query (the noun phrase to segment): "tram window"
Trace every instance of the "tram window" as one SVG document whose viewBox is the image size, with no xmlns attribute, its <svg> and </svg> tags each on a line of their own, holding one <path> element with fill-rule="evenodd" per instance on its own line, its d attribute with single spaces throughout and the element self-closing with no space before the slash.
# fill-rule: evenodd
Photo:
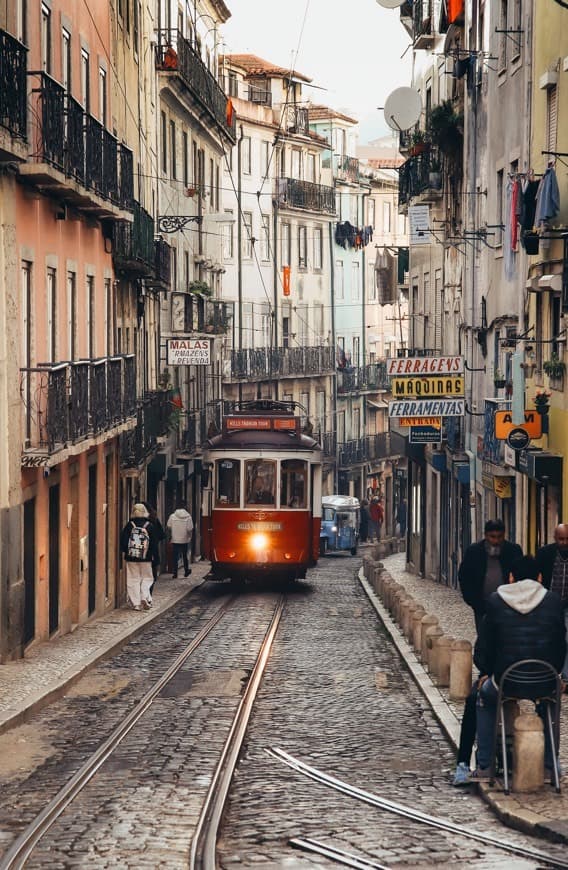
<svg viewBox="0 0 568 870">
<path fill-rule="evenodd" d="M 300 460 L 290 459 L 281 461 L 281 507 L 306 508 L 306 496 L 307 462 Z"/>
<path fill-rule="evenodd" d="M 216 504 L 219 506 L 240 506 L 240 461 L 226 458 L 217 460 L 216 465 L 217 473 Z"/>
<path fill-rule="evenodd" d="M 247 504 L 262 504 L 275 505 L 275 463 L 271 461 L 254 460 L 246 462 L 246 500 Z"/>
</svg>

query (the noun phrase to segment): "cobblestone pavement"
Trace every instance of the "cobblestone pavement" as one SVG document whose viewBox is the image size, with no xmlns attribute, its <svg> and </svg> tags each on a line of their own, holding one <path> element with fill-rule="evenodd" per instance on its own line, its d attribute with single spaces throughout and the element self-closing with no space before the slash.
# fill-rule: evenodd
<svg viewBox="0 0 568 870">
<path fill-rule="evenodd" d="M 289 599 L 265 679 L 261 688 L 225 815 L 217 856 L 222 870 L 235 870 L 240 867 L 294 868 L 335 866 L 324 859 L 291 850 L 287 842 L 294 837 L 313 838 L 391 866 L 431 868 L 443 865 L 450 868 L 526 868 L 538 865 L 476 843 L 424 827 L 357 802 L 306 779 L 267 756 L 265 747 L 279 747 L 312 765 L 355 786 L 469 827 L 562 856 L 564 849 L 505 829 L 475 793 L 455 789 L 449 784 L 455 756 L 432 713 L 383 630 L 355 575 L 360 559 L 331 556 L 321 560 L 308 577 L 309 594 Z"/>
<path fill-rule="evenodd" d="M 474 622 L 471 609 L 464 603 L 460 591 L 420 577 L 405 570 L 405 554 L 401 553 L 382 559 L 385 568 L 398 583 L 402 584 L 410 595 L 425 607 L 426 612 L 436 615 L 445 634 L 454 638 L 468 640 L 474 645 L 476 636 Z M 531 794 L 504 796 L 498 798 L 504 812 L 516 813 L 520 816 L 530 818 L 527 814 L 534 814 L 534 824 L 539 824 L 538 816 L 549 830 L 555 829 L 568 837 L 568 777 L 563 782 L 563 793 L 559 796 L 550 788 Z M 561 733 L 560 760 L 564 771 L 568 771 L 568 703 L 564 703 L 561 712 Z M 461 721 L 463 705 L 450 700 L 446 689 L 439 689 L 455 716 L 457 721 Z"/>
</svg>

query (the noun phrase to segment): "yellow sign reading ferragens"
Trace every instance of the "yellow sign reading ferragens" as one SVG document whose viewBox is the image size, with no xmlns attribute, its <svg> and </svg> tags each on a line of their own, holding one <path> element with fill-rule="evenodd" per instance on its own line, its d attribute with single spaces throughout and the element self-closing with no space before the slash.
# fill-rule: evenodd
<svg viewBox="0 0 568 870">
<path fill-rule="evenodd" d="M 463 375 L 454 375 L 450 376 L 435 376 L 391 378 L 391 389 L 393 397 L 405 397 L 410 396 L 414 397 L 431 396 L 464 396 L 465 383 Z"/>
</svg>

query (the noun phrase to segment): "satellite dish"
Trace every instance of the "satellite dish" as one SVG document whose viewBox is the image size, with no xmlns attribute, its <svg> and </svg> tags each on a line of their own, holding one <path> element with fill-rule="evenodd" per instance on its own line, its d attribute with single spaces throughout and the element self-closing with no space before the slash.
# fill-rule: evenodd
<svg viewBox="0 0 568 870">
<path fill-rule="evenodd" d="M 375 0 L 381 7 L 389 9 L 394 9 L 401 6 L 405 0 Z"/>
<path fill-rule="evenodd" d="M 386 122 L 390 128 L 396 131 L 402 131 L 407 130 L 415 125 L 419 120 L 422 109 L 422 100 L 419 92 L 411 87 L 401 87 L 394 90 L 388 97 L 385 103 L 384 110 L 384 115 Z"/>
</svg>

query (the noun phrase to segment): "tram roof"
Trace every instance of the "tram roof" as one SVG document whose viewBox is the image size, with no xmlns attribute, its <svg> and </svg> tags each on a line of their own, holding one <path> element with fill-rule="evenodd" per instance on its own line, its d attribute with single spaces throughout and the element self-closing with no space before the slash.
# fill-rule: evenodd
<svg viewBox="0 0 568 870">
<path fill-rule="evenodd" d="M 249 450 L 254 451 L 261 448 L 281 451 L 299 449 L 316 451 L 321 449 L 319 443 L 313 438 L 307 435 L 299 433 L 293 430 L 289 431 L 283 430 L 257 430 L 237 429 L 214 436 L 206 441 L 206 447 L 212 449 L 227 449 L 236 448 L 240 450 Z"/>
</svg>

